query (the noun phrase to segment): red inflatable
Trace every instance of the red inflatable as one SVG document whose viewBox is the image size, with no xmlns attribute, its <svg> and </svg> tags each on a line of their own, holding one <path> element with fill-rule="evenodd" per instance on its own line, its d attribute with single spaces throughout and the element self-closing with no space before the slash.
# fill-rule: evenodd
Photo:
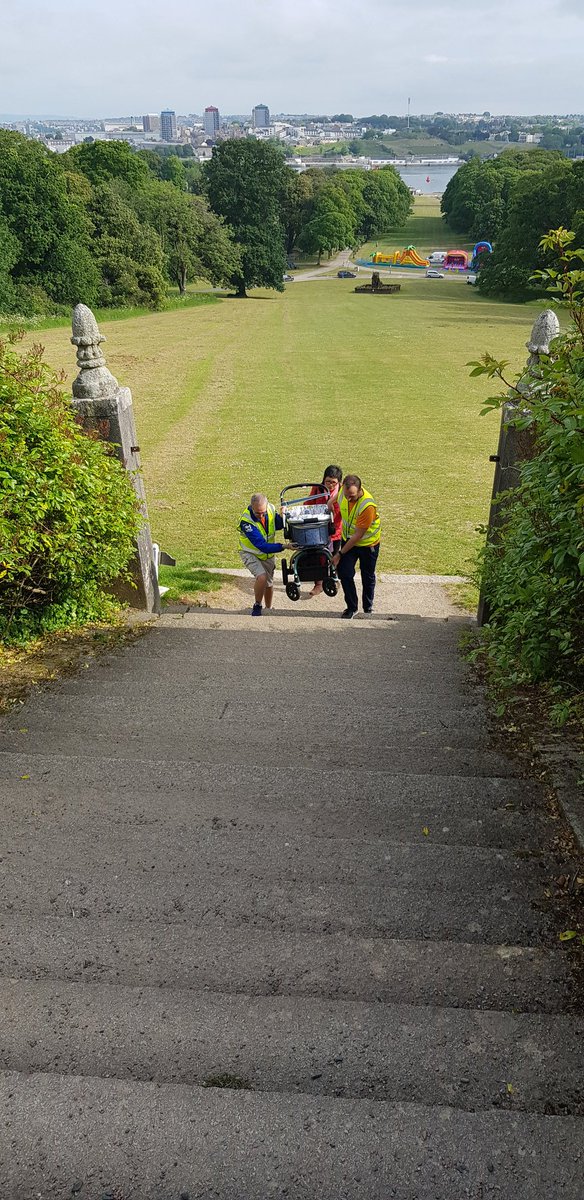
<svg viewBox="0 0 584 1200">
<path fill-rule="evenodd" d="M 444 261 L 443 266 L 447 269 L 460 270 L 464 270 L 468 269 L 468 252 L 461 250 L 449 250 Z"/>
</svg>

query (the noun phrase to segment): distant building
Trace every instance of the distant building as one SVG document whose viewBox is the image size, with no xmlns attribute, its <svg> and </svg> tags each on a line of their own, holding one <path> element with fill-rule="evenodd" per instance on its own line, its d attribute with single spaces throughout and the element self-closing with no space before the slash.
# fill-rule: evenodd
<svg viewBox="0 0 584 1200">
<path fill-rule="evenodd" d="M 176 113 L 172 110 L 163 110 L 160 115 L 160 134 L 163 141 L 175 141 L 177 137 L 177 130 Z"/>
<path fill-rule="evenodd" d="M 252 121 L 254 129 L 262 129 L 270 127 L 270 114 L 268 106 L 260 104 L 255 106 L 252 112 Z"/>
<path fill-rule="evenodd" d="M 156 134 L 160 133 L 161 120 L 159 114 L 143 114 L 142 121 L 143 132 Z"/>
<path fill-rule="evenodd" d="M 203 127 L 206 136 L 214 139 L 217 135 L 220 127 L 220 116 L 218 108 L 214 106 L 209 106 L 205 108 L 203 118 Z"/>
</svg>

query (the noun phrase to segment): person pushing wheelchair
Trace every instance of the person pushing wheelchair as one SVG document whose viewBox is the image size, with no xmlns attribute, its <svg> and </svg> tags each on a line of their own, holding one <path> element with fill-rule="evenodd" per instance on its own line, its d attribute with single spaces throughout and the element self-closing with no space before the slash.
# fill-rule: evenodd
<svg viewBox="0 0 584 1200">
<path fill-rule="evenodd" d="M 358 610 L 358 598 L 355 583 L 355 570 L 358 562 L 361 573 L 363 612 L 371 615 L 373 608 L 376 579 L 376 565 L 379 553 L 381 533 L 381 523 L 375 501 L 372 495 L 363 488 L 361 478 L 354 474 L 350 474 L 345 477 L 339 492 L 338 503 L 342 519 L 342 538 L 340 550 L 332 557 L 343 589 L 346 607 L 342 615 L 342 619 L 352 619 Z M 331 497 L 328 505 L 332 508 L 333 501 Z"/>
</svg>

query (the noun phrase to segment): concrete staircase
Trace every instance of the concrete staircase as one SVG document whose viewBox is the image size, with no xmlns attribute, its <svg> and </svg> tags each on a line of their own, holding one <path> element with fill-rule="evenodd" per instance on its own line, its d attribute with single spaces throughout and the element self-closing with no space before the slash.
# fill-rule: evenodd
<svg viewBox="0 0 584 1200">
<path fill-rule="evenodd" d="M 581 1200 L 584 1191 L 582 1053 L 565 956 L 546 911 L 545 888 L 557 867 L 549 857 L 556 829 L 535 786 L 489 740 L 482 696 L 468 684 L 456 649 L 462 622 L 403 618 L 341 623 L 323 615 L 250 617 L 203 613 L 165 617 L 138 643 L 37 695 L 0 725 L 0 1197 L 4 1200 L 50 1200 L 77 1194 L 83 1200 L 178 1200 L 179 1196 L 241 1200 Z"/>
</svg>

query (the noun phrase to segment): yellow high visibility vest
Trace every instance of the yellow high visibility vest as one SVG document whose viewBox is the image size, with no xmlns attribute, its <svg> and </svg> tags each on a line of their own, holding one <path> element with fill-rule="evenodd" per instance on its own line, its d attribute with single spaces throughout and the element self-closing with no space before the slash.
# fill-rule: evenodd
<svg viewBox="0 0 584 1200">
<path fill-rule="evenodd" d="M 355 545 L 359 547 L 377 544 L 380 540 L 381 532 L 381 523 L 375 502 L 371 494 L 363 489 L 363 494 L 355 503 L 349 516 L 349 503 L 342 488 L 338 501 L 342 518 L 342 537 L 345 542 L 355 534 L 358 518 L 369 505 L 373 504 L 375 511 L 375 517 L 371 524 L 364 532 L 362 537 Z"/>
<path fill-rule="evenodd" d="M 253 524 L 267 541 L 271 543 L 276 541 L 276 530 L 275 523 L 276 509 L 272 504 L 268 503 L 267 512 L 267 528 L 265 528 L 263 522 L 253 514 L 250 508 L 247 508 L 240 518 L 239 526 L 243 522 Z M 243 532 L 239 527 L 239 549 L 253 553 L 257 557 L 262 560 L 272 557 L 272 553 L 262 553 L 255 547 L 253 543 Z"/>
</svg>

